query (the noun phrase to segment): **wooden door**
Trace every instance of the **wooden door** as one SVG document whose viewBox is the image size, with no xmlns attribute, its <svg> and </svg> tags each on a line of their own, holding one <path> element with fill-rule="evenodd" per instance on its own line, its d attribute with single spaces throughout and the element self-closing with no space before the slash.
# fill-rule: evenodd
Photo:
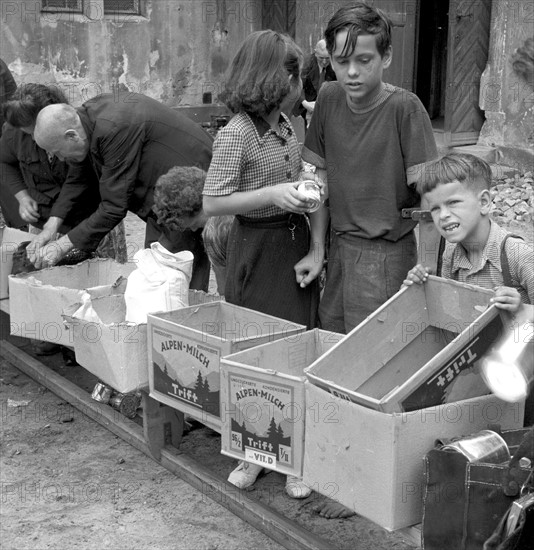
<svg viewBox="0 0 534 550">
<path fill-rule="evenodd" d="M 262 29 L 270 29 L 287 34 L 294 39 L 296 27 L 296 0 L 262 0 Z"/>
<path fill-rule="evenodd" d="M 394 85 L 413 91 L 414 85 L 415 51 L 416 26 L 417 4 L 414 0 L 376 0 L 371 4 L 387 13 L 392 22 L 392 35 L 393 57 L 391 65 L 384 73 L 384 80 Z"/>
<path fill-rule="evenodd" d="M 491 7 L 491 0 L 451 0 L 449 10 L 449 24 L 447 80 L 445 98 L 445 119 L 444 124 L 445 142 L 450 145 L 472 144 L 477 142 L 480 130 L 484 121 L 484 116 L 479 106 L 480 79 L 486 65 L 488 56 Z"/>
</svg>

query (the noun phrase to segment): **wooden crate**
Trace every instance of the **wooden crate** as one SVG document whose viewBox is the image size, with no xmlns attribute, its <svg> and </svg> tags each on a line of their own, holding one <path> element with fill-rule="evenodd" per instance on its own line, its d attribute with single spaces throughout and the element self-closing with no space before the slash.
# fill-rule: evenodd
<svg viewBox="0 0 534 550">
<path fill-rule="evenodd" d="M 215 430 L 221 432 L 220 404 L 220 362 L 222 357 L 261 344 L 292 336 L 306 330 L 305 326 L 224 302 L 194 306 L 170 312 L 148 315 L 149 384 L 151 397 L 163 403 L 180 410 Z"/>
<path fill-rule="evenodd" d="M 305 409 L 303 369 L 314 361 L 344 336 L 340 334 L 316 329 L 226 356 L 221 361 L 221 441 L 223 454 L 248 461 L 285 474 L 301 477 L 304 449 L 304 429 Z"/>
<path fill-rule="evenodd" d="M 431 276 L 424 285 L 414 285 L 401 290 L 352 331 L 335 346 L 304 370 L 310 381 L 335 395 L 383 412 L 410 411 L 489 393 L 478 370 L 478 360 L 503 333 L 503 322 L 495 306 L 489 304 L 493 292 L 485 289 Z"/>
<path fill-rule="evenodd" d="M 71 334 L 65 328 L 62 316 L 63 310 L 72 304 L 82 301 L 82 297 L 87 293 L 94 297 L 115 294 L 114 286 L 131 273 L 136 267 L 135 262 L 119 263 L 111 259 L 91 259 L 72 266 L 56 266 L 33 272 L 9 276 L 10 313 L 11 319 L 11 334 L 16 336 L 46 341 L 68 346 L 73 346 Z"/>
<path fill-rule="evenodd" d="M 314 490 L 335 500 L 388 530 L 394 530 L 420 523 L 422 519 L 422 498 L 424 487 L 424 457 L 435 445 L 436 440 L 468 435 L 487 428 L 489 424 L 500 424 L 503 429 L 517 429 L 523 426 L 524 403 L 505 403 L 492 395 L 488 395 L 405 413 L 384 413 L 336 396 L 307 381 L 305 382 L 306 402 L 305 441 L 306 445 L 303 474 L 303 482 Z"/>
<path fill-rule="evenodd" d="M 108 295 L 92 299 L 90 305 L 95 318 L 89 318 L 81 312 L 76 313 L 81 306 L 80 302 L 71 306 L 64 311 L 63 317 L 66 321 L 71 334 L 77 362 L 87 370 L 118 392 L 126 393 L 142 389 L 148 391 L 147 323 L 133 323 L 125 321 L 126 309 L 124 294 Z M 188 298 L 190 306 L 221 300 L 221 296 L 190 289 Z"/>
</svg>

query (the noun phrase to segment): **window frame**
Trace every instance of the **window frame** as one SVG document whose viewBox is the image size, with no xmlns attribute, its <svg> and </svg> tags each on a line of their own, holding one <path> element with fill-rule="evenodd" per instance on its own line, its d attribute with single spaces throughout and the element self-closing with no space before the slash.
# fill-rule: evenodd
<svg viewBox="0 0 534 550">
<path fill-rule="evenodd" d="M 41 7 L 40 11 L 48 13 L 72 13 L 83 14 L 84 0 L 63 0 L 65 3 L 75 1 L 79 7 L 75 8 L 64 7 L 54 6 L 49 6 L 44 4 L 49 1 L 53 2 L 58 0 L 41 0 Z"/>
<path fill-rule="evenodd" d="M 117 15 L 115 14 L 124 15 L 131 15 L 142 16 L 143 14 L 141 10 L 142 6 L 142 0 L 127 0 L 133 3 L 135 7 L 130 10 L 126 9 L 106 9 L 106 0 L 102 0 L 103 4 L 104 15 L 110 15 L 108 14 Z M 110 0 L 120 2 L 125 0 Z"/>
<path fill-rule="evenodd" d="M 53 2 L 58 0 L 41 0 L 40 10 L 43 17 L 53 17 L 57 20 L 79 20 L 79 18 L 90 21 L 115 19 L 121 21 L 126 21 L 139 22 L 140 20 L 147 19 L 146 14 L 147 4 L 146 0 L 127 0 L 133 4 L 132 9 L 126 9 L 106 8 L 106 4 L 107 0 L 63 0 L 66 2 L 73 1 L 78 5 L 74 8 L 53 6 L 47 6 L 46 3 L 50 1 Z M 112 0 L 110 1 L 120 2 L 120 0 Z"/>
</svg>

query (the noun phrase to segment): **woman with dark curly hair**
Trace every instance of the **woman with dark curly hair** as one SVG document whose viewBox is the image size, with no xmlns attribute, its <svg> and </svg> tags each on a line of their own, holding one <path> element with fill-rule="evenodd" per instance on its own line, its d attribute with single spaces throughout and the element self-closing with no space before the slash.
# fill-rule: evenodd
<svg viewBox="0 0 534 550">
<path fill-rule="evenodd" d="M 301 93 L 302 83 L 300 77 L 303 54 L 291 38 L 272 30 L 253 32 L 244 41 L 231 64 L 225 90 L 222 96 L 227 106 L 236 114 L 218 133 L 214 143 L 213 154 L 204 189 L 204 209 L 209 216 L 237 215 L 230 232 L 226 254 L 226 274 L 225 297 L 228 302 L 311 327 L 315 326 L 319 292 L 317 280 L 323 265 L 325 236 L 318 229 L 326 218 L 323 206 L 307 217 L 310 206 L 305 195 L 298 190 L 302 167 L 299 143 L 286 112 L 290 112 Z M 227 480 L 240 488 L 252 486 L 262 467 L 242 461 Z M 304 498 L 312 492 L 301 480 L 288 476 L 286 491 L 293 498 Z"/>
</svg>

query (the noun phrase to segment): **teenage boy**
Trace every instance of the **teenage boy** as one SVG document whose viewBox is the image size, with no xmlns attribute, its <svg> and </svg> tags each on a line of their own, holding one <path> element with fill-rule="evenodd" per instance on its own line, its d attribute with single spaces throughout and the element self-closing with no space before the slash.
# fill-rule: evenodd
<svg viewBox="0 0 534 550">
<path fill-rule="evenodd" d="M 333 235 L 324 293 L 319 310 L 320 325 L 323 329 L 347 333 L 397 292 L 408 270 L 414 265 L 416 257 L 416 243 L 413 231 L 416 222 L 402 218 L 401 209 L 416 206 L 420 198 L 413 187 L 411 174 L 416 166 L 438 156 L 429 117 L 419 99 L 410 92 L 383 82 L 383 71 L 390 66 L 392 58 L 391 23 L 384 13 L 363 3 L 339 9 L 330 20 L 325 32 L 326 44 L 338 82 L 325 83 L 320 91 L 306 136 L 302 156 L 318 182 L 328 187 L 330 213 Z"/>
<path fill-rule="evenodd" d="M 516 314 L 522 303 L 534 304 L 534 249 L 521 239 L 514 237 L 490 219 L 491 200 L 490 189 L 492 175 L 489 165 L 478 157 L 467 154 L 448 154 L 438 160 L 422 165 L 417 183 L 417 188 L 422 197 L 422 206 L 431 212 L 433 220 L 439 232 L 447 242 L 443 255 L 441 275 L 445 278 L 496 290 L 492 301 L 498 307 Z M 419 264 L 410 270 L 404 282 L 405 286 L 425 282 L 431 270 Z"/>
</svg>

